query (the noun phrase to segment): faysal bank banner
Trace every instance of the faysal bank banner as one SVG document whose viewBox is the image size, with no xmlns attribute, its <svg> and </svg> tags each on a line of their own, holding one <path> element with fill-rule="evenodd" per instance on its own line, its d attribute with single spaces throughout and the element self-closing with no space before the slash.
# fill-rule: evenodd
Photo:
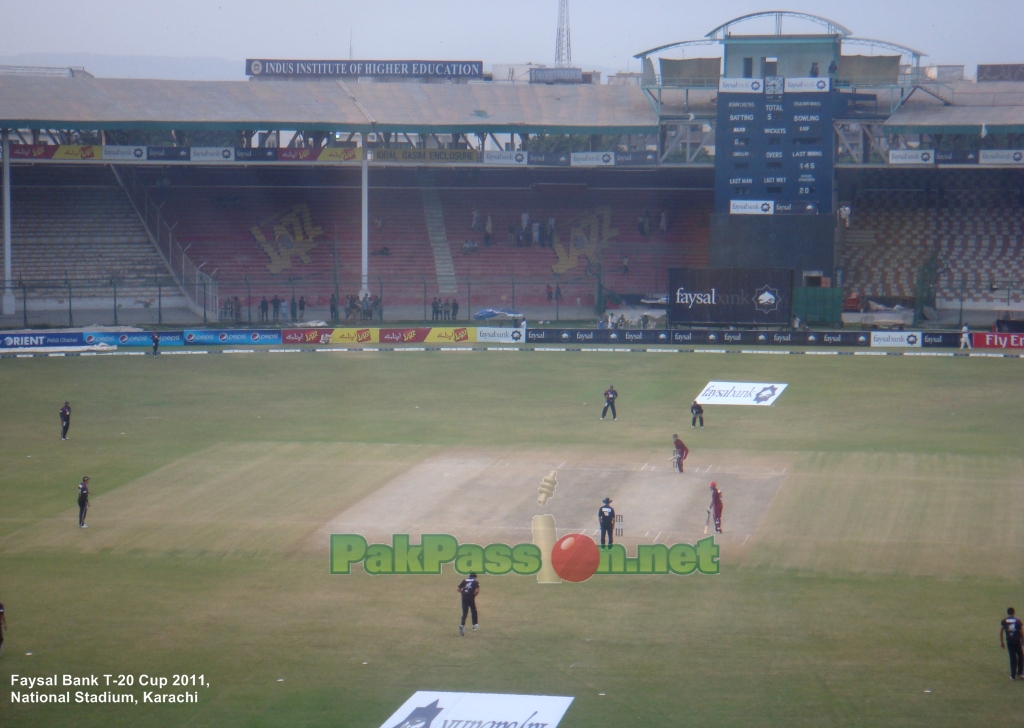
<svg viewBox="0 0 1024 728">
<path fill-rule="evenodd" d="M 245 74 L 255 78 L 271 77 L 320 78 L 371 77 L 408 78 L 454 78 L 483 79 L 483 65 L 481 61 L 363 60 L 304 60 L 246 59 Z"/>
<path fill-rule="evenodd" d="M 670 324 L 709 324 L 713 323 L 786 325 L 790 323 L 792 299 L 792 271 L 787 269 L 695 269 L 673 268 L 669 270 L 669 298 L 668 319 Z"/>
<path fill-rule="evenodd" d="M 536 728 L 557 728 L 573 700 L 573 697 L 452 692 L 418 691 L 411 697 L 382 724 L 381 728 Z"/>
</svg>

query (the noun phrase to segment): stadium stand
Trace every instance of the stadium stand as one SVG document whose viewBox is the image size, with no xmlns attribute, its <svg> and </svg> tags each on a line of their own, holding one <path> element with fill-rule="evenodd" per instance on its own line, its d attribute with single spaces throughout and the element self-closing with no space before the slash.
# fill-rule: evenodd
<svg viewBox="0 0 1024 728">
<path fill-rule="evenodd" d="M 711 189 L 679 191 L 667 186 L 665 178 L 640 174 L 620 175 L 626 187 L 590 187 L 594 176 L 569 173 L 545 176 L 493 171 L 483 174 L 454 170 L 385 169 L 371 173 L 369 249 L 371 290 L 382 286 L 389 304 L 420 304 L 423 298 L 464 292 L 468 281 L 478 297 L 501 304 L 510 276 L 524 282 L 516 301 L 522 305 L 545 304 L 545 284 L 593 276 L 602 269 L 607 289 L 624 293 L 645 293 L 663 288 L 665 267 L 676 265 L 708 265 L 708 218 L 712 203 Z M 213 171 L 181 171 L 163 184 L 151 179 L 148 194 L 174 229 L 175 238 L 204 270 L 216 274 L 220 296 L 290 297 L 293 283 L 310 305 L 326 306 L 333 289 L 335 235 L 342 296 L 359 283 L 361 228 L 357 171 L 342 170 L 310 176 L 291 172 Z M 520 227 L 523 211 L 546 228 L 548 219 L 554 217 L 559 245 L 510 246 L 508 227 Z M 437 244 L 445 245 L 454 267 L 446 272 Z M 649 234 L 640 234 L 637 218 L 649 211 Z M 491 246 L 484 245 L 484 224 L 489 214 L 492 221 Z M 462 246 L 467 239 L 476 243 L 475 254 L 468 255 Z M 668 232 L 659 231 L 661 211 L 665 210 Z M 479 229 L 472 228 L 472 210 L 479 210 Z M 622 273 L 622 258 L 629 259 L 629 274 Z"/>
<path fill-rule="evenodd" d="M 12 267 L 14 276 L 36 308 L 45 308 L 44 301 L 63 306 L 69 282 L 78 308 L 107 308 L 113 293 L 112 280 L 116 281 L 119 308 L 148 308 L 157 304 L 157 276 L 169 279 L 167 268 L 109 168 L 99 167 L 91 169 L 19 168 L 12 192 Z M 174 289 L 163 291 L 166 305 L 183 305 Z"/>
<path fill-rule="evenodd" d="M 1024 206 L 1021 199 L 1021 174 L 1011 171 L 982 171 L 966 170 L 902 173 L 889 170 L 866 175 L 852 207 L 853 211 L 840 260 L 845 272 L 844 292 L 862 298 L 879 297 L 912 298 L 915 294 L 915 277 L 919 269 L 934 256 L 939 272 L 937 298 L 949 304 L 959 302 L 962 289 L 965 304 L 993 306 L 1022 304 L 1020 281 L 1024 279 Z"/>
</svg>

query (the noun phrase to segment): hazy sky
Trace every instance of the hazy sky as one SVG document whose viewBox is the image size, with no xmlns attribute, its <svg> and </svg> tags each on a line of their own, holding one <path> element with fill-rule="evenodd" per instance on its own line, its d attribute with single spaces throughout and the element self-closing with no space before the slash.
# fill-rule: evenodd
<svg viewBox="0 0 1024 728">
<path fill-rule="evenodd" d="M 435 59 L 482 60 L 485 64 L 529 61 L 553 64 L 558 0 L 519 0 L 512 2 L 469 2 L 465 0 L 396 0 L 380 2 L 326 2 L 315 0 L 177 0 L 157 3 L 150 0 L 109 0 L 93 5 L 76 0 L 37 0 L 31 4 L 0 3 L 0 60 L 24 54 L 60 54 L 61 64 L 71 54 L 221 58 L 237 62 L 237 77 L 243 77 L 242 61 L 245 57 L 347 59 L 351 31 L 356 59 Z M 570 0 L 573 65 L 605 70 L 638 70 L 633 53 L 674 41 L 698 38 L 733 17 L 776 7 L 825 16 L 851 29 L 855 35 L 892 41 L 929 53 L 924 63 L 965 64 L 971 77 L 977 63 L 1024 62 L 1019 36 L 1024 23 L 1024 0 L 975 0 L 971 2 L 908 0 L 877 0 L 758 2 L 723 0 L 719 2 L 683 2 L 676 0 Z M 771 26 L 748 24 L 735 32 L 762 32 Z M 783 29 L 809 32 L 813 28 L 793 23 Z M 692 49 L 687 56 L 716 55 L 704 49 Z M 850 48 L 847 53 L 867 52 Z"/>
</svg>

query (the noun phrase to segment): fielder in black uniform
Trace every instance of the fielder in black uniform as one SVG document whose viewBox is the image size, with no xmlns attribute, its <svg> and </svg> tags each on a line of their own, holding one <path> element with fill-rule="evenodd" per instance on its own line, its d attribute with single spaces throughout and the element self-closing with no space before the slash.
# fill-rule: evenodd
<svg viewBox="0 0 1024 728">
<path fill-rule="evenodd" d="M 1001 620 L 1000 637 L 1001 648 L 1008 649 L 1010 662 L 1010 680 L 1024 679 L 1024 625 L 1015 615 L 1015 611 L 1012 607 L 1007 609 L 1007 617 Z"/>
<path fill-rule="evenodd" d="M 598 515 L 601 534 L 601 545 L 604 546 L 607 535 L 607 541 L 609 547 L 613 544 L 613 538 L 615 519 L 615 510 L 610 506 L 611 498 L 603 498 L 603 506 L 599 508 Z"/>
<path fill-rule="evenodd" d="M 700 428 L 704 429 L 704 422 L 703 418 L 704 412 L 703 407 L 694 400 L 690 409 L 692 417 L 691 428 L 694 428 L 699 420 Z"/>
<path fill-rule="evenodd" d="M 158 355 L 159 351 L 160 335 L 154 331 L 151 336 L 152 347 L 153 351 L 153 355 Z"/>
<path fill-rule="evenodd" d="M 87 528 L 85 521 L 86 515 L 89 505 L 89 494 L 88 483 L 90 479 L 87 475 L 78 486 L 79 492 L 78 498 L 79 514 L 79 528 Z"/>
<path fill-rule="evenodd" d="M 67 434 L 70 424 L 71 409 L 68 401 L 65 401 L 60 411 L 61 429 L 61 440 L 67 440 Z"/>
<path fill-rule="evenodd" d="M 469 576 L 458 585 L 457 590 L 462 595 L 462 619 L 459 628 L 459 632 L 462 637 L 466 634 L 464 629 L 468 613 L 471 612 L 472 616 L 472 628 L 475 632 L 478 628 L 478 613 L 475 598 L 479 592 L 479 581 L 476 573 L 470 573 Z"/>
<path fill-rule="evenodd" d="M 613 420 L 617 419 L 615 404 L 618 394 L 613 385 L 609 385 L 609 388 L 605 391 L 604 395 L 606 402 L 600 419 L 603 421 L 610 407 L 613 416 Z"/>
</svg>

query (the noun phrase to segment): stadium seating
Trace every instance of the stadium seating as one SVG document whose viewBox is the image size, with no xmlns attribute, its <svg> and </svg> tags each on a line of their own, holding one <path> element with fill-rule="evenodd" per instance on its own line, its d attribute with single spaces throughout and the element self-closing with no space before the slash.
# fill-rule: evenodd
<svg viewBox="0 0 1024 728">
<path fill-rule="evenodd" d="M 511 276 L 523 282 L 517 304 L 543 303 L 546 282 L 581 280 L 601 269 L 606 290 L 645 293 L 665 287 L 664 268 L 675 265 L 707 265 L 710 191 L 680 193 L 670 189 L 603 189 L 568 183 L 569 195 L 549 194 L 516 175 L 491 175 L 488 186 L 467 186 L 456 171 L 441 172 L 427 180 L 417 172 L 391 169 L 373 176 L 370 197 L 369 267 L 371 290 L 381 288 L 390 303 L 417 304 L 439 293 L 438 273 L 429 240 L 421 184 L 436 184 L 460 293 L 468 283 L 494 306 L 508 301 L 487 291 L 490 281 L 503 293 Z M 334 288 L 334 237 L 338 240 L 338 273 L 342 295 L 358 288 L 361 257 L 358 177 L 344 170 L 315 184 L 295 184 L 296 179 L 246 179 L 244 173 L 218 178 L 215 185 L 198 172 L 167 186 L 153 186 L 147 194 L 174 228 L 175 239 L 188 250 L 188 256 L 217 278 L 221 295 L 290 296 L 293 282 L 311 305 L 325 306 Z M 545 225 L 554 216 L 561 243 L 561 263 L 557 247 L 510 247 L 507 227 L 519 224 L 523 210 Z M 484 247 L 482 225 L 488 214 L 492 215 L 492 246 Z M 638 232 L 637 216 L 650 210 L 650 234 Z M 471 238 L 477 243 L 477 255 L 463 255 L 463 242 Z M 661 210 L 667 210 L 669 230 L 664 234 L 658 231 Z M 481 230 L 471 229 L 471 210 L 481 211 Z M 629 259 L 629 274 L 622 274 L 622 257 Z M 577 228 L 575 245 L 568 244 L 572 228 Z M 596 278 L 583 288 L 595 290 Z"/>
<path fill-rule="evenodd" d="M 960 171 L 939 177 L 932 173 L 874 175 L 868 178 L 857 197 L 840 259 L 844 272 L 844 290 L 863 299 L 873 297 L 914 297 L 916 272 L 934 255 L 940 270 L 937 295 L 940 305 L 959 303 L 963 281 L 964 303 L 977 308 L 1019 307 L 1024 300 L 1019 284 L 1024 280 L 1024 212 L 1016 176 L 1011 173 Z"/>
<path fill-rule="evenodd" d="M 23 283 L 28 300 L 63 298 L 69 280 L 77 308 L 105 307 L 112 294 L 111 278 L 117 281 L 119 307 L 148 307 L 157 301 L 156 275 L 167 276 L 167 269 L 122 190 L 107 167 L 73 171 L 65 175 L 62 168 L 18 170 L 12 190 L 12 271 L 14 279 Z M 164 296 L 174 294 L 165 289 Z"/>
</svg>

